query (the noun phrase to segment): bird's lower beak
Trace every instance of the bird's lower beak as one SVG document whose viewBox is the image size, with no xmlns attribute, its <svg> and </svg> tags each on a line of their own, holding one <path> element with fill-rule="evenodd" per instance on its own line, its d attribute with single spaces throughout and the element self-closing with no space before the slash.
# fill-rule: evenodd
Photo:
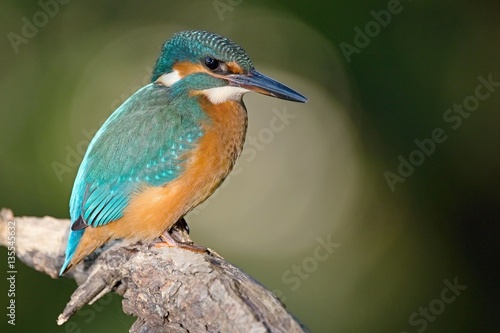
<svg viewBox="0 0 500 333">
<path fill-rule="evenodd" d="M 248 74 L 232 74 L 225 77 L 230 81 L 231 85 L 237 86 L 263 94 L 282 99 L 303 103 L 308 100 L 306 97 L 275 80 L 260 73 L 253 68 Z"/>
</svg>

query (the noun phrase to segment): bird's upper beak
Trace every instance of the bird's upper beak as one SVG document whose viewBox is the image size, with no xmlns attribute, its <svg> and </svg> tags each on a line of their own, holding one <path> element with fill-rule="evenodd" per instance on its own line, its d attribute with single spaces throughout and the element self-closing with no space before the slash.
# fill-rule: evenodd
<svg viewBox="0 0 500 333">
<path fill-rule="evenodd" d="M 260 73 L 254 69 L 252 69 L 246 74 L 233 74 L 226 76 L 231 85 L 237 86 L 263 94 L 282 99 L 303 103 L 308 100 L 306 97 L 275 80 Z"/>
</svg>

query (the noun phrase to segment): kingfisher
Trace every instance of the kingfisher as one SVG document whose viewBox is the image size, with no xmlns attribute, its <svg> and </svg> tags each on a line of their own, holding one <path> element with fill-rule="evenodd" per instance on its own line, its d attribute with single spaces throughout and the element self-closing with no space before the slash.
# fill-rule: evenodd
<svg viewBox="0 0 500 333">
<path fill-rule="evenodd" d="M 137 91 L 112 113 L 92 139 L 77 173 L 70 199 L 70 229 L 64 263 L 60 271 L 61 276 L 102 245 L 113 239 L 124 239 L 134 242 L 158 242 L 174 247 L 184 246 L 168 234 L 175 222 L 184 222 L 184 216 L 212 194 L 229 174 L 242 150 L 247 128 L 247 112 L 242 98 L 245 93 L 251 91 L 286 100 L 305 103 L 307 98 L 294 90 L 256 71 L 251 60 L 243 48 L 225 37 L 207 31 L 193 30 L 176 33 L 164 43 L 153 69 L 151 82 Z"/>
</svg>

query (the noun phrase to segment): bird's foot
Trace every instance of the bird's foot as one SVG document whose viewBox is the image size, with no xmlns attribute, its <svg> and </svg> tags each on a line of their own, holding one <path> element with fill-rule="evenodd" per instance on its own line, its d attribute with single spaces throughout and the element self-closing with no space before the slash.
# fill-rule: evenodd
<svg viewBox="0 0 500 333">
<path fill-rule="evenodd" d="M 160 235 L 159 240 L 152 245 L 157 248 L 166 247 L 176 247 L 199 253 L 211 253 L 207 248 L 200 246 L 194 244 L 189 237 L 189 228 L 184 218 L 182 218 L 169 230 L 165 231 Z"/>
<path fill-rule="evenodd" d="M 180 242 L 175 239 L 169 232 L 170 231 L 166 231 L 159 236 L 160 241 L 156 242 L 153 246 L 157 248 L 168 247 L 176 247 L 180 248 L 194 252 L 201 253 L 210 253 L 208 249 L 204 247 L 196 245 L 192 242 Z"/>
<path fill-rule="evenodd" d="M 180 218 L 168 231 L 168 232 L 177 242 L 182 243 L 192 243 L 192 242 L 189 236 L 189 231 L 190 233 L 189 227 L 187 223 L 184 218 Z"/>
</svg>

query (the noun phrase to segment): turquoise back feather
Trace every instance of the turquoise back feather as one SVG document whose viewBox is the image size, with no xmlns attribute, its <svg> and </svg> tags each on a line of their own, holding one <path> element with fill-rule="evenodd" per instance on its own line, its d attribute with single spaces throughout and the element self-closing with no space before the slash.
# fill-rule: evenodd
<svg viewBox="0 0 500 333">
<path fill-rule="evenodd" d="M 150 84 L 141 89 L 131 97 L 119 108 L 112 115 L 99 130 L 90 144 L 79 170 L 71 196 L 70 211 L 72 222 L 82 216 L 87 225 L 98 226 L 106 224 L 121 217 L 132 195 L 143 185 L 162 186 L 176 178 L 183 170 L 182 155 L 193 147 L 199 137 L 203 135 L 201 124 L 205 116 L 195 100 L 184 100 L 184 107 L 176 108 L 172 91 L 160 85 Z"/>
</svg>

